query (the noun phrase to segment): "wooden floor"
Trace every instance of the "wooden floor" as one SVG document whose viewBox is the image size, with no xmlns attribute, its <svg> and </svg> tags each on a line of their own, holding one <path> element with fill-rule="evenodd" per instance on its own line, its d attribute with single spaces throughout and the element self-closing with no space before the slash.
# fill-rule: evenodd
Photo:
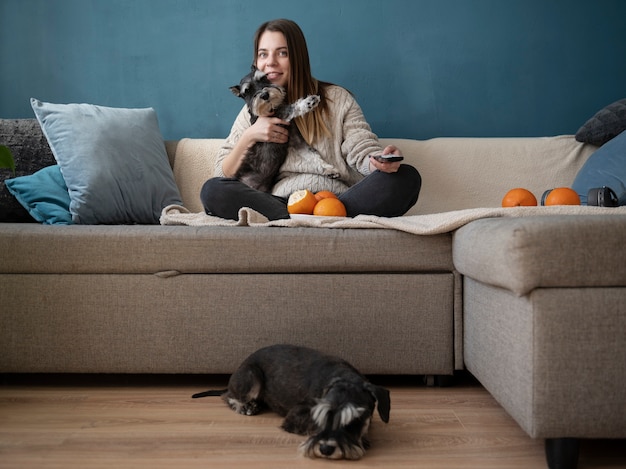
<svg viewBox="0 0 626 469">
<path fill-rule="evenodd" d="M 391 389 L 392 404 L 390 421 L 387 425 L 375 417 L 370 432 L 372 447 L 359 462 L 333 462 L 307 459 L 299 454 L 297 448 L 304 438 L 279 430 L 280 418 L 271 413 L 248 417 L 235 414 L 218 398 L 190 399 L 191 394 L 205 389 L 225 387 L 226 377 L 59 377 L 31 378 L 4 376 L 0 388 L 0 468 L 82 468 L 169 468 L 272 468 L 426 468 L 527 469 L 546 467 L 542 442 L 530 439 L 479 384 L 463 374 L 452 388 L 428 388 L 415 378 L 387 378 L 372 380 Z M 579 469 L 606 468 L 626 468 L 626 441 L 584 441 L 581 446 Z"/>
</svg>

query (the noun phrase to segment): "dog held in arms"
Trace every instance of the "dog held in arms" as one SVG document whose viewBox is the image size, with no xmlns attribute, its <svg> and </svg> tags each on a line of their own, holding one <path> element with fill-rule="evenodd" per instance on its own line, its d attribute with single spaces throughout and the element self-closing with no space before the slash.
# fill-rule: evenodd
<svg viewBox="0 0 626 469">
<path fill-rule="evenodd" d="M 312 458 L 343 459 L 357 460 L 362 457 L 369 446 L 367 436 L 371 420 L 376 406 L 380 417 L 386 424 L 389 420 L 390 406 L 389 390 L 371 383 L 347 361 L 309 348 L 290 345 L 273 345 L 257 350 L 245 360 L 230 378 L 227 390 L 202 392 L 191 396 L 195 398 L 211 395 L 222 395 L 223 400 L 236 412 L 245 415 L 254 415 L 266 408 L 284 417 L 281 428 L 288 432 L 309 436 L 300 448 L 305 455 Z"/>
<path fill-rule="evenodd" d="M 321 98 L 316 95 L 310 95 L 291 104 L 286 103 L 286 91 L 282 87 L 272 84 L 263 72 L 259 70 L 253 65 L 249 74 L 242 78 L 239 84 L 229 88 L 235 96 L 243 98 L 248 107 L 252 125 L 256 122 L 259 116 L 273 116 L 289 122 L 293 119 L 309 112 L 319 104 Z M 289 146 L 304 142 L 296 125 L 289 125 L 289 141 L 285 143 L 257 142 L 247 152 L 235 176 L 239 180 L 251 187 L 266 192 L 270 192 L 279 170 L 286 158 Z"/>
</svg>

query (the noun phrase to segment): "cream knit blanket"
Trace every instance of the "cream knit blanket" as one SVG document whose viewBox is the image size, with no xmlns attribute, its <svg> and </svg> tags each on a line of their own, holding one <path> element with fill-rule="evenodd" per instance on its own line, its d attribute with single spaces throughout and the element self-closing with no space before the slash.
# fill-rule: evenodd
<svg viewBox="0 0 626 469">
<path fill-rule="evenodd" d="M 432 235 L 453 231 L 470 222 L 481 218 L 559 215 L 619 215 L 626 216 L 626 206 L 613 208 L 578 206 L 521 207 L 509 208 L 477 208 L 423 215 L 417 215 L 388 218 L 369 215 L 360 215 L 353 218 L 319 217 L 312 216 L 270 221 L 264 216 L 249 208 L 240 208 L 238 220 L 229 220 L 200 213 L 192 213 L 180 205 L 170 205 L 163 209 L 160 221 L 161 225 L 216 226 L 257 226 L 346 228 L 384 228 L 397 230 L 419 235 Z"/>
</svg>

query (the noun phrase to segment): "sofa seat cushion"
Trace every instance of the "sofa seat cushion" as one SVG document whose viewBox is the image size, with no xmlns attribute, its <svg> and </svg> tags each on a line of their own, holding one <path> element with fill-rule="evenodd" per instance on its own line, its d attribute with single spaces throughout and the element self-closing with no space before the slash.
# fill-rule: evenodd
<svg viewBox="0 0 626 469">
<path fill-rule="evenodd" d="M 393 230 L 381 229 L 342 229 L 255 227 L 203 227 L 132 225 L 128 226 L 90 225 L 49 226 L 29 224 L 1 224 L 0 229 L 0 252 L 4 252 L 0 273 L 75 273 L 128 273 L 173 275 L 177 273 L 252 273 L 351 272 L 452 272 L 451 235 L 418 236 Z"/>
<path fill-rule="evenodd" d="M 513 218 L 488 218 L 475 221 L 457 230 L 453 238 L 453 257 L 455 268 L 462 274 L 489 285 L 505 288 L 521 296 L 536 288 L 547 287 L 606 287 L 626 285 L 626 216 L 609 214 L 611 209 L 607 209 L 607 215 L 546 216 Z"/>
</svg>

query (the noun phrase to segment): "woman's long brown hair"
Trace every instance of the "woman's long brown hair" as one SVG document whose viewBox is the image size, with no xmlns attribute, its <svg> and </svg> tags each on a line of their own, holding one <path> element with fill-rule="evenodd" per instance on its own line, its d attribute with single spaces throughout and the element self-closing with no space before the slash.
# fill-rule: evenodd
<svg viewBox="0 0 626 469">
<path fill-rule="evenodd" d="M 291 71 L 289 81 L 287 85 L 287 98 L 289 103 L 293 103 L 298 99 L 311 95 L 320 95 L 321 101 L 317 108 L 301 117 L 294 119 L 299 131 L 307 143 L 311 146 L 323 136 L 329 136 L 330 132 L 324 121 L 324 116 L 328 114 L 328 106 L 325 88 L 330 84 L 319 81 L 312 76 L 307 45 L 303 32 L 295 22 L 287 19 L 276 19 L 262 24 L 255 33 L 254 42 L 254 58 L 252 62 L 256 64 L 260 38 L 265 31 L 280 32 L 284 35 L 287 43 Z"/>
</svg>

